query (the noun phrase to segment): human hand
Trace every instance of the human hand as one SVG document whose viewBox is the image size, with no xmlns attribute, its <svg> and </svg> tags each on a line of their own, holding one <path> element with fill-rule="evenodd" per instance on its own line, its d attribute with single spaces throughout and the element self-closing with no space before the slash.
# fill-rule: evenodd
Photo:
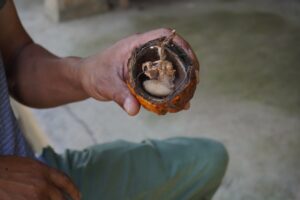
<svg viewBox="0 0 300 200">
<path fill-rule="evenodd" d="M 26 199 L 35 200 L 67 200 L 67 195 L 74 200 L 80 200 L 80 193 L 72 181 L 64 174 L 55 169 L 51 168 L 40 162 L 31 159 L 14 156 L 0 156 L 0 200 L 22 200 Z"/>
<path fill-rule="evenodd" d="M 163 28 L 140 34 L 136 34 L 119 41 L 101 53 L 95 55 L 82 60 L 80 70 L 80 77 L 83 88 L 88 95 L 100 101 L 108 101 L 112 100 L 119 104 L 129 115 L 135 115 L 139 112 L 140 104 L 130 92 L 126 84 L 126 80 L 128 73 L 128 61 L 134 49 L 144 44 L 149 41 L 172 34 L 172 30 Z M 173 42 L 179 46 L 192 58 L 193 62 L 198 62 L 195 55 L 190 46 L 183 38 L 176 34 L 173 40 Z M 185 108 L 189 109 L 189 103 Z"/>
</svg>

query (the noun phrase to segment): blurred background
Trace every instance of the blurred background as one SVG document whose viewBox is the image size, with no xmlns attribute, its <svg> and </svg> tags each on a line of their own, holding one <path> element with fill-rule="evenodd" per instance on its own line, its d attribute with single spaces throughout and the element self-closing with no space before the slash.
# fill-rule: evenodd
<svg viewBox="0 0 300 200">
<path fill-rule="evenodd" d="M 43 138 L 59 152 L 63 152 L 66 148 L 79 149 L 98 143 L 103 143 L 120 139 L 138 142 L 146 138 L 160 139 L 177 136 L 213 138 L 225 143 L 230 155 L 230 162 L 226 176 L 221 187 L 213 200 L 300 200 L 300 49 L 300 2 L 295 0 L 212 0 L 184 1 L 167 0 L 163 1 L 89 0 L 85 1 L 79 0 L 15 0 L 23 24 L 34 40 L 60 56 L 74 55 L 87 56 L 100 51 L 122 38 L 131 34 L 161 27 L 172 27 L 189 42 L 195 51 L 200 61 L 201 73 L 201 80 L 191 104 L 190 110 L 163 116 L 159 116 L 142 109 L 138 117 L 129 117 L 114 103 L 100 103 L 92 99 L 51 109 L 39 110 L 32 109 L 27 110 L 34 120 L 30 121 L 44 134 Z"/>
</svg>

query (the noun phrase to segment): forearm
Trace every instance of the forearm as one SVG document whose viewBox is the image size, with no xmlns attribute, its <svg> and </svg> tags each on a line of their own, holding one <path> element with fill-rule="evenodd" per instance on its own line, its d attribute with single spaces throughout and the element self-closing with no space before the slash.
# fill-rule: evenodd
<svg viewBox="0 0 300 200">
<path fill-rule="evenodd" d="M 11 95 L 20 102 L 31 107 L 44 108 L 58 106 L 67 103 L 82 100 L 88 97 L 81 86 L 79 75 L 79 66 L 82 59 L 74 57 L 60 58 L 52 54 L 42 47 L 36 44 L 32 43 L 23 48 L 14 61 L 8 72 L 8 82 Z"/>
</svg>

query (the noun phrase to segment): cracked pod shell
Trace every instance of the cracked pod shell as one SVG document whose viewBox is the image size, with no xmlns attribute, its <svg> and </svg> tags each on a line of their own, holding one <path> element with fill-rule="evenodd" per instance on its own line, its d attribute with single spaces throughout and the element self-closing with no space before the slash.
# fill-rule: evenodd
<svg viewBox="0 0 300 200">
<path fill-rule="evenodd" d="M 138 48 L 134 50 L 128 62 L 128 69 L 127 84 L 132 94 L 136 97 L 140 104 L 148 110 L 156 113 L 162 115 L 168 112 L 177 112 L 184 109 L 185 105 L 190 101 L 193 96 L 196 89 L 196 86 L 199 80 L 199 65 L 197 60 L 193 60 L 187 55 L 183 49 L 171 41 L 165 46 L 165 51 L 167 56 L 166 60 L 172 62 L 173 66 L 176 71 L 175 74 L 175 78 L 174 82 L 175 88 L 173 92 L 167 96 L 163 97 L 157 97 L 150 94 L 143 88 L 143 81 L 148 79 L 142 70 L 142 63 L 149 61 L 154 61 L 159 60 L 159 56 L 156 48 L 150 48 L 153 46 L 158 46 L 167 38 L 163 37 L 158 39 L 150 41 Z"/>
</svg>

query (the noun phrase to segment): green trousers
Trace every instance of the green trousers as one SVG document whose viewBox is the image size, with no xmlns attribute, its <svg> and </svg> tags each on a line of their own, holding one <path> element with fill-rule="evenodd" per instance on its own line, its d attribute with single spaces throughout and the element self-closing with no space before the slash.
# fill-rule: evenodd
<svg viewBox="0 0 300 200">
<path fill-rule="evenodd" d="M 217 190 L 225 173 L 228 161 L 228 155 L 226 150 L 222 144 L 213 140 L 196 138 L 173 138 L 164 140 L 147 140 L 140 143 L 133 143 L 121 140 L 110 143 L 96 145 L 81 151 L 75 151 L 67 150 L 64 154 L 60 155 L 56 153 L 49 147 L 43 150 L 42 157 L 48 165 L 63 171 L 70 176 L 77 185 L 81 191 L 83 200 L 191 200 L 209 200 Z"/>
</svg>

